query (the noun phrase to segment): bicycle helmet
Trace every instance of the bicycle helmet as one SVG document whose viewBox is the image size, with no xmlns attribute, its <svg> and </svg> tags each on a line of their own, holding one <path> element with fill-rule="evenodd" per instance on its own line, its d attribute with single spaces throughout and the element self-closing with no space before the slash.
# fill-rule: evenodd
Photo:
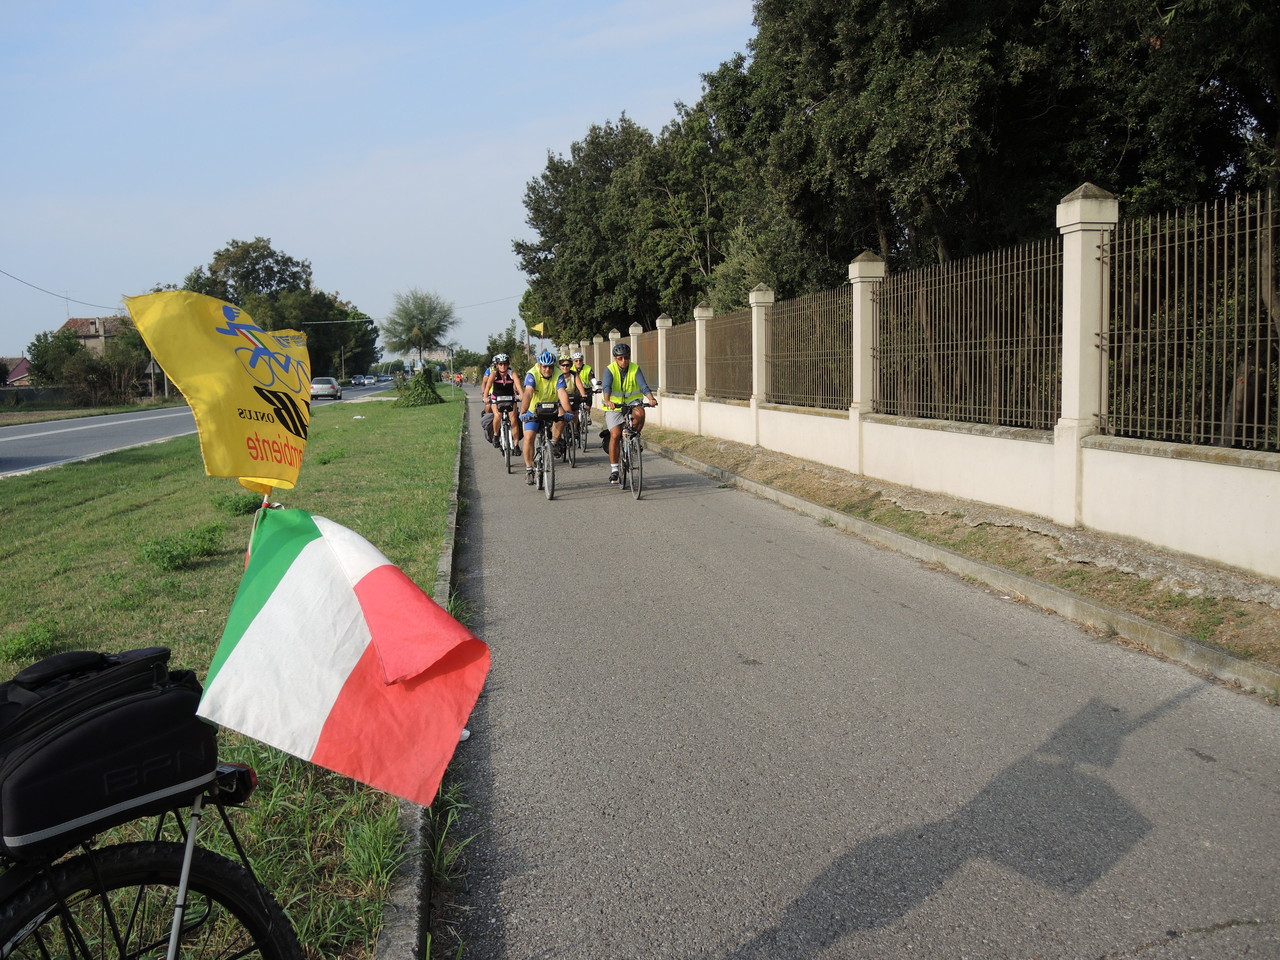
<svg viewBox="0 0 1280 960">
<path fill-rule="evenodd" d="M 553 366 L 556 364 L 556 358 L 554 354 L 549 351 L 542 351 L 537 358 L 538 365 Z"/>
<path fill-rule="evenodd" d="M 495 364 L 509 363 L 509 356 L 503 352 L 494 356 L 493 363 Z"/>
<path fill-rule="evenodd" d="M 574 352 L 571 356 L 571 360 L 579 360 L 584 359 L 583 353 L 579 352 Z"/>
<path fill-rule="evenodd" d="M 612 349 L 612 355 L 616 357 L 621 356 L 630 357 L 631 351 L 630 346 L 624 342 L 618 341 L 620 342 L 615 343 Z"/>
</svg>

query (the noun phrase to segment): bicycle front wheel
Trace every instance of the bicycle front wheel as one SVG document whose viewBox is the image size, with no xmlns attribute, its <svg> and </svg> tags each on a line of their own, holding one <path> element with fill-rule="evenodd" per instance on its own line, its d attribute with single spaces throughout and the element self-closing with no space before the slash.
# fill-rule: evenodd
<svg viewBox="0 0 1280 960">
<path fill-rule="evenodd" d="M 169 942 L 183 854 L 181 843 L 127 843 L 80 855 L 57 865 L 0 907 L 0 956 L 24 960 L 49 957 L 103 960 L 164 956 Z M 194 852 L 178 954 L 185 960 L 256 958 L 260 960 L 301 960 L 302 952 L 291 924 L 270 893 L 256 883 L 242 866 L 199 847 Z"/>
<path fill-rule="evenodd" d="M 514 443 L 510 425 L 504 418 L 503 428 L 501 438 L 507 474 L 511 474 L 511 463 Z"/>
<path fill-rule="evenodd" d="M 632 491 L 635 499 L 640 499 L 641 494 L 643 473 L 642 462 L 642 450 L 639 438 L 634 436 L 629 439 L 630 481 Z"/>
<path fill-rule="evenodd" d="M 556 458 L 551 441 L 547 441 L 543 461 L 544 479 L 543 484 L 546 497 L 549 501 L 554 498 L 555 482 L 555 464 Z M 548 424 L 545 429 L 551 430 Z"/>
</svg>

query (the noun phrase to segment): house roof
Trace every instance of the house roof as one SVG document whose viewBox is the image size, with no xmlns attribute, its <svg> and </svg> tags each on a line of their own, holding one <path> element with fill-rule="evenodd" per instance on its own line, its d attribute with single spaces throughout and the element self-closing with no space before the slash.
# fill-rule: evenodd
<svg viewBox="0 0 1280 960">
<path fill-rule="evenodd" d="M 77 336 L 82 338 L 103 336 L 111 337 L 119 334 L 126 324 L 126 318 L 117 316 L 94 318 L 72 318 L 67 320 L 59 330 L 65 330 L 69 329 L 75 332 Z"/>
<path fill-rule="evenodd" d="M 29 374 L 30 363 L 28 359 L 24 357 L 16 357 L 12 358 L 6 357 L 0 360 L 9 371 L 8 375 L 7 382 L 12 382 L 21 379 Z"/>
</svg>

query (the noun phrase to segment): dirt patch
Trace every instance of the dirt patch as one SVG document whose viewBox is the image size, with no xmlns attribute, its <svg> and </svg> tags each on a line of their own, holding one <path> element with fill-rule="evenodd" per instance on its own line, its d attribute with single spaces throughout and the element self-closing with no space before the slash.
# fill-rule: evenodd
<svg viewBox="0 0 1280 960">
<path fill-rule="evenodd" d="M 1142 543 L 1057 525 L 1042 518 L 990 506 L 870 480 L 815 463 L 732 442 L 707 438 L 651 425 L 645 433 L 661 445 L 748 479 L 1041 581 L 1152 622 L 1240 657 L 1280 668 L 1280 583 L 1159 550 Z"/>
</svg>

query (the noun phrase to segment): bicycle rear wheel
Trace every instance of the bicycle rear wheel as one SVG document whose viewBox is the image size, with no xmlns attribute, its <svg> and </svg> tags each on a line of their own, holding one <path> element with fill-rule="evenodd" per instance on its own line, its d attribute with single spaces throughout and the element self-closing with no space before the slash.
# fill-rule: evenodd
<svg viewBox="0 0 1280 960">
<path fill-rule="evenodd" d="M 165 956 L 169 939 L 183 854 L 181 843 L 123 843 L 63 861 L 0 907 L 0 956 L 23 960 L 50 957 L 101 960 Z M 194 852 L 179 952 L 183 960 L 254 958 L 261 960 L 301 960 L 302 952 L 291 924 L 271 894 L 254 881 L 241 865 L 198 847 Z"/>
</svg>

